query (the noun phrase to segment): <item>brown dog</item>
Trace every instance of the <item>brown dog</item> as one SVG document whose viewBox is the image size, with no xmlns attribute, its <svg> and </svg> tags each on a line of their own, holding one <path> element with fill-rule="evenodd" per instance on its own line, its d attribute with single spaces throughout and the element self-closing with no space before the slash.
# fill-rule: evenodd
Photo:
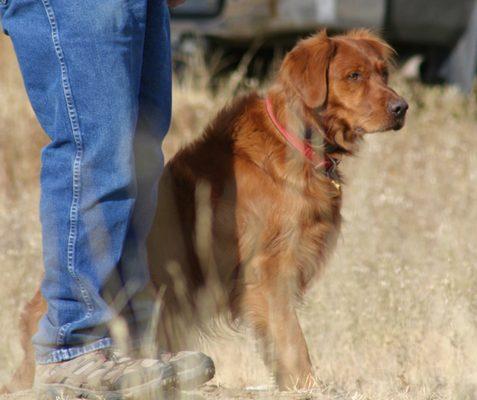
<svg viewBox="0 0 477 400">
<path fill-rule="evenodd" d="M 157 213 L 148 242 L 152 283 L 161 296 L 163 305 L 158 324 L 157 343 L 172 349 L 185 345 L 190 327 L 222 311 L 229 311 L 233 320 L 239 319 L 252 328 L 263 347 L 265 360 L 275 374 L 279 388 L 309 386 L 312 368 L 305 339 L 297 318 L 295 307 L 315 275 L 319 272 L 335 244 L 340 225 L 341 189 L 337 164 L 343 156 L 353 154 L 364 133 L 401 129 L 408 106 L 387 84 L 387 69 L 392 50 L 386 43 L 366 30 L 358 30 L 330 38 L 323 32 L 301 41 L 286 57 L 275 81 L 264 98 L 254 93 L 236 100 L 221 111 L 199 139 L 178 153 L 167 165 L 160 186 Z M 23 314 L 22 328 L 27 357 L 17 376 L 31 382 L 32 364 L 30 338 L 46 305 L 38 292 Z"/>
</svg>

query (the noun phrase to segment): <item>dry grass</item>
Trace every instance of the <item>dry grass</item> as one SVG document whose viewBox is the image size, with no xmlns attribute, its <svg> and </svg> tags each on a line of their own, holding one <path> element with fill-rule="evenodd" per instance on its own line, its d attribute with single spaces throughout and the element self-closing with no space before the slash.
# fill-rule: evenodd
<svg viewBox="0 0 477 400">
<path fill-rule="evenodd" d="M 326 271 L 308 295 L 301 313 L 301 319 L 320 381 L 320 389 L 314 394 L 287 393 L 279 396 L 285 398 L 411 399 L 475 399 L 477 395 L 477 105 L 475 92 L 472 99 L 464 99 L 452 88 L 426 87 L 397 78 L 395 85 L 410 102 L 411 108 L 407 126 L 402 132 L 370 136 L 357 158 L 346 161 L 344 166 L 348 182 L 344 190 L 344 227 L 337 251 Z M 23 91 L 9 43 L 0 39 L 0 261 L 2 277 L 0 284 L 0 324 L 3 328 L 0 340 L 0 384 L 6 382 L 21 357 L 16 322 L 18 312 L 35 287 L 41 269 L 39 224 L 37 219 L 39 148 L 44 140 Z M 201 393 L 206 398 L 279 398 L 277 393 L 243 390 L 248 387 L 270 385 L 270 377 L 253 349 L 253 344 L 245 333 L 202 345 L 215 358 L 218 371 L 214 384 L 221 387 L 209 386 Z M 167 157 L 174 153 L 180 145 L 198 135 L 202 127 L 234 91 L 240 77 L 238 73 L 217 97 L 208 90 L 205 79 L 183 82 L 175 88 L 174 108 L 177 114 L 165 146 Z"/>
</svg>

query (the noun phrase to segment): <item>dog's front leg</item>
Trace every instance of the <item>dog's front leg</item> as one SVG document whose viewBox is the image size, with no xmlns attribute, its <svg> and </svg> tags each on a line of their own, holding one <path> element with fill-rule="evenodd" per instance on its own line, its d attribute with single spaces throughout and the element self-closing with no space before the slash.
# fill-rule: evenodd
<svg viewBox="0 0 477 400">
<path fill-rule="evenodd" d="M 281 290 L 273 285 L 260 285 L 246 291 L 244 298 L 245 315 L 252 326 L 259 340 L 263 344 L 264 358 L 266 363 L 273 371 L 278 385 L 281 390 L 296 388 L 308 388 L 314 385 L 311 363 L 306 342 L 293 305 L 293 300 L 286 290 Z"/>
</svg>

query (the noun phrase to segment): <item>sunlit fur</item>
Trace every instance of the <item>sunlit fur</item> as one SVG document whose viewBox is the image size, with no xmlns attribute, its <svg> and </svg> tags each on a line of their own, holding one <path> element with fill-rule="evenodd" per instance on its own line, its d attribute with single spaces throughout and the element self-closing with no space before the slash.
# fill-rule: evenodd
<svg viewBox="0 0 477 400">
<path fill-rule="evenodd" d="M 159 187 L 159 203 L 148 244 L 153 293 L 159 293 L 162 306 L 157 331 L 157 344 L 176 350 L 189 343 L 187 337 L 194 326 L 203 326 L 204 320 L 225 313 L 251 327 L 262 346 L 264 359 L 274 373 L 280 388 L 310 386 L 312 369 L 306 343 L 296 315 L 295 307 L 312 280 L 322 269 L 336 241 L 340 226 L 341 192 L 325 174 L 314 166 L 284 140 L 266 113 L 263 97 L 253 92 L 236 100 L 220 111 L 200 138 L 179 152 L 167 165 Z M 275 80 L 268 92 L 276 118 L 290 131 L 303 137 L 307 134 L 319 155 L 331 146 L 334 157 L 352 154 L 364 133 L 400 128 L 405 119 L 393 119 L 388 110 L 388 102 L 400 98 L 387 84 L 386 68 L 393 51 L 386 43 L 366 30 L 357 30 L 344 35 L 329 38 L 324 31 L 302 41 L 287 55 Z M 23 314 L 23 337 L 28 355 L 32 348 L 26 345 L 39 316 L 45 309 L 45 303 L 38 292 Z M 31 355 L 27 357 L 22 367 L 23 379 L 31 380 L 32 372 Z M 350 74 L 360 71 L 361 79 L 351 81 Z"/>
<path fill-rule="evenodd" d="M 287 120 L 290 114 L 299 115 L 301 123 L 313 128 L 321 142 L 322 135 L 329 142 L 340 146 L 342 151 L 352 153 L 357 150 L 357 145 L 363 134 L 402 128 L 405 119 L 395 120 L 388 110 L 389 101 L 401 99 L 387 84 L 387 77 L 394 52 L 390 46 L 377 36 L 368 30 L 360 29 L 336 37 L 328 37 L 325 31 L 302 41 L 287 55 L 282 65 L 278 80 L 271 90 L 276 105 L 285 115 L 281 115 L 282 119 Z M 354 72 L 359 72 L 362 76 L 356 81 L 350 80 L 349 75 Z M 293 128 L 300 130 L 300 126 L 293 124 Z M 307 59 L 306 63 L 296 62 Z"/>
</svg>

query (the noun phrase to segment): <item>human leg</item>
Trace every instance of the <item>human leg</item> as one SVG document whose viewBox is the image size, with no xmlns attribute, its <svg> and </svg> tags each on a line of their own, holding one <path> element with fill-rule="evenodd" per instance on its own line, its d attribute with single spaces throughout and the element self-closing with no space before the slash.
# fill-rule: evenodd
<svg viewBox="0 0 477 400">
<path fill-rule="evenodd" d="M 32 105 L 44 129 L 53 141 L 42 151 L 41 194 L 41 214 L 45 271 L 42 292 L 48 303 L 48 312 L 42 320 L 34 339 L 39 363 L 63 361 L 112 344 L 107 327 L 114 313 L 105 300 L 104 292 L 122 256 L 131 216 L 135 205 L 137 188 L 135 180 L 133 142 L 137 120 L 147 4 L 146 0 L 129 1 L 117 0 L 94 1 L 14 0 L 3 10 L 3 25 L 12 38 Z"/>
</svg>

